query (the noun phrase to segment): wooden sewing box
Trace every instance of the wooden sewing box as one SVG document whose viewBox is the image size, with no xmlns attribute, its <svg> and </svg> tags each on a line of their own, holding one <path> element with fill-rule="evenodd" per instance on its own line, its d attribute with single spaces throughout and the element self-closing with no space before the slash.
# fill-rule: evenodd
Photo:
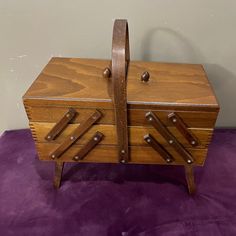
<svg viewBox="0 0 236 236">
<path fill-rule="evenodd" d="M 203 166 L 207 155 L 208 147 L 212 137 L 214 127 L 219 110 L 219 106 L 211 86 L 202 65 L 192 64 L 182 64 L 136 61 L 130 61 L 129 50 L 128 24 L 126 20 L 116 20 L 114 23 L 112 43 L 112 60 L 69 58 L 53 57 L 30 87 L 23 97 L 23 101 L 38 154 L 40 160 L 51 161 L 55 162 L 54 186 L 59 188 L 61 180 L 64 162 L 82 162 L 138 164 L 184 165 L 186 177 L 189 193 L 195 193 L 193 166 Z"/>
</svg>

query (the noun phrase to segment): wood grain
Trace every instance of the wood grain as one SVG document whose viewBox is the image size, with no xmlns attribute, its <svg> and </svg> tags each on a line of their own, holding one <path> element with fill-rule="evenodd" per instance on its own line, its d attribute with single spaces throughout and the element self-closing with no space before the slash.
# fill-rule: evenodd
<svg viewBox="0 0 236 236">
<path fill-rule="evenodd" d="M 172 106 L 195 107 L 196 110 L 205 108 L 214 110 L 218 110 L 219 106 L 202 66 L 200 65 L 179 64 L 167 63 L 149 62 L 131 61 L 129 65 L 128 72 L 127 101 L 130 108 L 145 108 L 145 106 Z M 69 106 L 74 102 L 83 104 L 82 107 L 89 107 L 85 103 L 89 103 L 98 108 L 112 108 L 113 106 L 108 91 L 108 85 L 107 80 L 102 77 L 102 73 L 105 67 L 109 67 L 110 61 L 107 60 L 59 58 L 52 58 L 48 64 L 29 89 L 24 96 L 24 100 L 32 100 L 57 101 L 58 105 L 66 101 Z M 145 83 L 140 82 L 140 78 L 144 71 L 148 71 L 150 75 L 149 82 Z"/>
<path fill-rule="evenodd" d="M 60 162 L 56 162 L 55 170 L 54 185 L 59 188 L 63 167 L 63 163 L 77 161 L 85 162 L 118 163 L 118 161 L 125 162 L 131 159 L 129 163 L 152 164 L 165 164 L 173 158 L 172 165 L 186 165 L 185 160 L 189 163 L 192 159 L 194 163 L 190 166 L 185 166 L 185 171 L 189 192 L 193 193 L 195 189 L 193 172 L 193 165 L 197 165 L 203 165 L 206 158 L 208 145 L 211 139 L 213 130 L 219 110 L 219 106 L 215 96 L 202 65 L 166 63 L 133 61 L 129 62 L 129 45 L 128 24 L 126 20 L 115 20 L 113 33 L 112 60 L 69 58 L 52 58 L 22 98 L 30 124 L 32 135 L 35 141 L 40 160 L 48 160 L 60 156 Z M 93 113 L 95 108 L 104 116 L 90 128 L 92 129 L 78 128 Z M 59 120 L 68 109 L 73 110 L 75 115 L 68 125 L 66 119 Z M 145 117 L 148 112 L 154 117 L 156 130 L 150 126 Z M 176 127 L 168 118 L 174 111 L 180 122 Z M 193 136 L 201 143 L 194 148 Z M 102 139 L 101 144 L 94 146 L 101 140 L 94 136 L 95 132 Z"/>
<path fill-rule="evenodd" d="M 27 105 L 25 106 L 28 117 L 31 122 L 38 122 L 57 123 L 70 107 L 68 105 L 64 107 L 59 106 L 38 106 L 32 107 Z M 180 117 L 181 117 L 187 126 L 193 128 L 213 128 L 215 124 L 218 112 L 202 112 L 198 111 L 194 112 L 188 111 L 179 111 L 175 113 Z M 137 126 L 149 126 L 149 125 L 145 118 L 145 114 L 151 110 L 148 109 L 132 109 L 128 111 L 128 125 Z M 97 123 L 101 124 L 115 125 L 114 113 L 114 109 L 99 109 L 103 116 Z M 90 109 L 73 107 L 78 114 L 72 122 L 73 123 L 80 123 L 84 121 L 87 117 L 91 115 L 96 108 Z M 164 125 L 169 127 L 174 126 L 172 122 L 168 119 L 168 115 L 174 111 L 172 110 L 152 110 L 153 113 L 157 115 Z"/>
<path fill-rule="evenodd" d="M 178 152 L 186 162 L 187 163 L 193 163 L 194 160 L 193 159 L 191 155 L 187 150 L 169 130 L 163 124 L 158 117 L 151 112 L 150 112 L 146 114 L 146 118 L 149 123 L 158 131 L 163 138 L 165 138 L 166 142 L 168 142 L 170 146 L 176 150 L 176 152 Z"/>
<path fill-rule="evenodd" d="M 117 140 L 118 157 L 120 162 L 125 163 L 129 161 L 129 154 L 128 143 L 129 139 L 128 136 L 127 101 L 127 73 L 130 57 L 129 44 L 129 40 L 128 25 L 127 20 L 121 19 L 117 19 L 114 23 L 113 29 L 112 46 L 112 79 L 111 77 L 112 85 L 112 97 L 114 108 L 116 128 Z"/>
<path fill-rule="evenodd" d="M 117 145 L 117 139 L 115 127 L 114 125 L 93 125 L 80 139 L 75 142 L 75 144 L 85 144 L 97 130 L 104 134 L 104 137 L 100 144 L 107 145 Z M 166 141 L 162 137 L 154 128 L 150 127 L 134 126 L 129 126 L 129 145 L 137 145 L 146 146 L 147 144 L 143 139 L 144 135 L 150 134 L 163 145 L 167 145 Z M 33 130 L 35 141 L 42 142 L 47 142 L 44 138 L 46 133 L 52 128 L 54 124 L 52 123 L 31 122 L 30 125 L 31 129 Z M 208 145 L 213 133 L 213 129 L 190 129 L 193 134 L 201 141 L 200 145 L 196 148 L 206 148 Z M 60 144 L 77 128 L 77 124 L 69 124 L 65 130 L 54 140 L 50 141 L 50 143 L 56 143 Z M 180 133 L 175 127 L 169 127 L 170 132 L 186 147 L 192 147 L 189 143 Z"/>
<path fill-rule="evenodd" d="M 165 160 L 151 147 L 134 146 L 129 147 L 131 160 L 131 161 L 127 163 L 147 164 L 166 164 Z M 118 163 L 117 146 L 102 145 L 98 145 L 98 146 L 89 152 L 85 159 L 81 162 L 88 162 L 109 163 Z M 44 143 L 36 143 L 36 145 L 39 157 L 42 160 L 51 160 L 48 155 L 51 151 L 58 147 L 58 144 Z M 191 153 L 195 160 L 194 165 L 203 165 L 207 154 L 207 149 L 195 149 L 190 148 L 186 149 Z M 73 146 L 64 153 L 62 155 L 60 158 L 60 161 L 67 162 L 74 162 L 73 158 L 78 151 L 83 147 L 83 145 L 79 146 Z M 182 157 L 171 148 L 170 147 L 166 149 L 174 158 L 175 156 L 175 161 L 170 164 L 174 165 L 184 165 L 185 163 Z"/>
<path fill-rule="evenodd" d="M 45 137 L 46 140 L 51 141 L 49 140 L 54 140 L 66 127 L 71 120 L 73 119 L 76 114 L 76 111 L 74 109 L 70 108 L 67 113 L 65 113 L 62 117 L 52 128 L 47 134 Z"/>
<path fill-rule="evenodd" d="M 84 159 L 89 152 L 96 147 L 97 144 L 102 140 L 104 136 L 101 132 L 97 131 L 90 139 L 75 155 L 75 156 L 72 158 L 76 161 Z"/>
<path fill-rule="evenodd" d="M 191 130 L 189 130 L 184 122 L 177 114 L 173 113 L 172 113 L 168 115 L 168 117 L 179 131 L 185 138 L 193 147 L 200 145 L 198 144 L 198 140 L 191 132 Z"/>
<path fill-rule="evenodd" d="M 169 152 L 167 152 L 165 148 L 150 134 L 148 134 L 144 136 L 144 139 L 147 143 L 149 145 L 159 153 L 167 163 L 170 163 L 174 161 L 174 159 Z"/>
<path fill-rule="evenodd" d="M 92 126 L 102 115 L 101 113 L 95 110 L 95 112 L 82 123 L 77 125 L 77 129 L 76 127 L 71 134 L 65 138 L 61 144 L 51 153 L 50 152 L 50 157 L 54 159 L 57 158 L 59 158 L 62 154 L 64 152 L 78 139 L 86 133 Z"/>
</svg>

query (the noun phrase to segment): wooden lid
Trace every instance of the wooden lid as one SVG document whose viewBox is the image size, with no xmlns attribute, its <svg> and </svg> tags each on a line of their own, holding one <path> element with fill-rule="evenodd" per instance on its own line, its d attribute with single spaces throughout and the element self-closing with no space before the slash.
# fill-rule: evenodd
<svg viewBox="0 0 236 236">
<path fill-rule="evenodd" d="M 184 108 L 192 108 L 198 110 L 211 109 L 215 110 L 218 109 L 218 104 L 202 65 L 180 64 L 149 62 L 131 61 L 129 65 L 128 75 L 127 96 L 128 104 L 129 108 L 144 108 L 155 106 L 159 109 L 165 107 L 171 108 L 175 107 Z M 111 99 L 108 89 L 108 79 L 103 78 L 102 74 L 105 67 L 109 66 L 110 61 L 105 60 L 70 58 L 52 58 L 44 69 L 25 94 L 23 99 L 31 104 L 46 104 L 69 105 L 92 107 L 113 108 Z M 144 71 L 149 71 L 150 77 L 149 82 L 142 82 L 140 78 Z"/>
</svg>

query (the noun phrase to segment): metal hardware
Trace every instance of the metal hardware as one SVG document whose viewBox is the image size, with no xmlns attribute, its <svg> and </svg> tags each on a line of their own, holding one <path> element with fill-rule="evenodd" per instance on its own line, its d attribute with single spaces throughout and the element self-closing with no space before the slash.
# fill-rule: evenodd
<svg viewBox="0 0 236 236">
<path fill-rule="evenodd" d="M 168 151 L 150 134 L 148 134 L 144 136 L 144 140 L 154 149 L 156 150 L 167 163 L 170 163 L 174 161 L 174 159 Z"/>
<path fill-rule="evenodd" d="M 110 68 L 106 67 L 103 72 L 103 77 L 106 78 L 110 78 L 111 76 L 111 72 Z"/>
<path fill-rule="evenodd" d="M 150 140 L 152 139 L 148 138 L 145 140 L 149 143 L 152 141 Z"/>
<path fill-rule="evenodd" d="M 50 155 L 51 157 L 54 156 L 54 158 L 59 158 L 68 148 L 88 130 L 95 122 L 101 118 L 102 115 L 97 109 L 88 119 L 79 125 L 71 135 L 67 137 L 61 145 L 56 148 Z"/>
<path fill-rule="evenodd" d="M 73 158 L 73 160 L 77 161 L 79 160 L 83 160 L 86 155 L 102 140 L 104 136 L 101 132 L 97 131 L 93 137 L 85 144 Z"/>
<path fill-rule="evenodd" d="M 158 117 L 152 112 L 148 112 L 147 114 L 146 112 L 146 118 L 149 123 L 164 137 L 167 142 L 171 144 L 174 149 L 178 152 L 185 161 L 185 162 L 189 164 L 193 163 L 193 158 L 190 153 L 186 150 L 182 144 L 178 142 L 178 141 L 170 132 L 162 123 Z"/>
<path fill-rule="evenodd" d="M 179 131 L 185 138 L 189 143 L 189 144 L 193 146 L 197 146 L 199 143 L 197 139 L 191 132 L 187 127 L 187 126 L 181 118 L 177 114 L 177 113 L 172 112 L 174 113 L 170 113 L 168 116 L 169 119 Z"/>
<path fill-rule="evenodd" d="M 64 129 L 68 124 L 75 116 L 77 112 L 72 108 L 71 107 L 55 125 L 45 137 L 46 140 L 49 141 L 54 140 Z"/>
<path fill-rule="evenodd" d="M 144 82 L 148 82 L 150 77 L 150 76 L 149 72 L 145 71 L 141 76 L 141 81 Z"/>
<path fill-rule="evenodd" d="M 124 164 L 125 163 L 127 162 L 125 159 L 124 155 L 126 154 L 125 150 L 121 150 L 121 153 L 120 162 Z"/>
</svg>

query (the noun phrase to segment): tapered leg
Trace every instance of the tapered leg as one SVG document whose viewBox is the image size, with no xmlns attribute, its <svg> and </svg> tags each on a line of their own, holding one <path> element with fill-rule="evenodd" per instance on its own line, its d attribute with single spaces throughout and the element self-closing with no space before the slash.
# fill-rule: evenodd
<svg viewBox="0 0 236 236">
<path fill-rule="evenodd" d="M 55 162 L 55 170 L 54 179 L 53 183 L 55 188 L 59 188 L 61 184 L 62 172 L 63 172 L 64 162 Z"/>
<path fill-rule="evenodd" d="M 193 166 L 191 165 L 185 165 L 185 175 L 188 187 L 188 190 L 190 194 L 194 194 L 196 192 L 196 188 L 194 180 Z"/>
</svg>

